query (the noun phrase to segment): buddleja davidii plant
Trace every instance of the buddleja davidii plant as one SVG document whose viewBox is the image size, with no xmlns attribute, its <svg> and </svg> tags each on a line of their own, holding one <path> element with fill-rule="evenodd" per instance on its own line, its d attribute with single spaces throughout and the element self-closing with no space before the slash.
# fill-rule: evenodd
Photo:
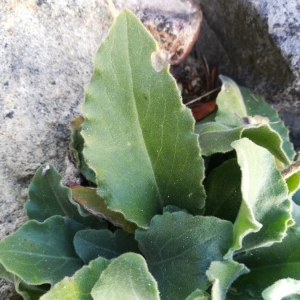
<svg viewBox="0 0 300 300">
<path fill-rule="evenodd" d="M 244 297 L 258 286 L 251 276 L 255 269 L 255 262 L 247 260 L 242 254 L 277 247 L 296 249 L 298 241 L 294 237 L 295 226 L 288 229 L 292 224 L 290 193 L 277 166 L 289 166 L 293 153 L 282 125 L 273 131 L 269 124 L 249 125 L 241 123 L 242 118 L 255 112 L 249 103 L 247 91 L 239 88 L 228 78 L 222 76 L 223 88 L 218 97 L 219 110 L 213 122 L 197 125 L 196 130 L 206 163 L 206 179 L 203 186 L 204 168 L 191 113 L 182 105 L 178 89 L 166 66 L 160 73 L 154 70 L 151 63 L 151 53 L 157 49 L 155 43 L 139 21 L 129 11 L 123 11 L 116 20 L 107 39 L 101 46 L 95 58 L 95 72 L 86 90 L 86 101 L 82 108 L 84 117 L 74 121 L 72 125 L 74 131 L 71 145 L 80 170 L 89 182 L 88 186 L 70 189 L 61 185 L 61 177 L 52 166 L 43 166 L 37 172 L 29 189 L 29 200 L 26 205 L 29 221 L 15 233 L 0 243 L 1 275 L 15 282 L 18 291 L 26 299 L 37 299 L 51 287 L 41 299 L 181 299 L 223 299 L 236 296 L 232 290 Z M 275 281 L 287 276 L 278 270 L 269 282 L 259 282 L 260 291 L 275 283 L 270 289 L 277 290 Z M 274 122 L 270 115 L 274 112 L 265 107 L 261 100 L 258 106 L 267 110 L 266 115 Z M 113 232 L 107 229 L 109 222 L 120 228 Z M 285 245 L 284 235 L 288 234 L 292 241 Z M 206 192 L 207 196 L 205 217 L 203 215 Z M 284 257 L 279 264 L 287 263 Z M 224 107 L 229 103 L 233 103 L 232 107 Z M 231 210 L 224 214 L 226 206 Z"/>
</svg>

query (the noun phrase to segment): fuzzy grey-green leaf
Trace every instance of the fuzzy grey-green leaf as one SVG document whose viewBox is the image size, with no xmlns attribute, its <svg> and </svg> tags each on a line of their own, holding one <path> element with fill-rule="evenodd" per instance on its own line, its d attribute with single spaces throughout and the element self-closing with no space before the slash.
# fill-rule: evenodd
<svg viewBox="0 0 300 300">
<path fill-rule="evenodd" d="M 199 134 L 199 142 L 203 155 L 207 156 L 216 153 L 225 153 L 233 150 L 231 143 L 234 141 L 245 137 L 251 140 L 258 145 L 267 149 L 285 165 L 289 165 L 290 161 L 283 149 L 283 142 L 279 134 L 271 128 L 269 124 L 243 125 L 234 128 L 230 126 L 214 122 L 196 125 L 195 131 Z"/>
<path fill-rule="evenodd" d="M 92 290 L 92 295 L 94 300 L 147 300 L 160 300 L 159 293 L 156 281 L 148 270 L 146 261 L 141 255 L 133 253 L 126 253 L 113 260 L 107 268 L 103 272 L 98 280 Z"/>
<path fill-rule="evenodd" d="M 248 116 L 252 117 L 259 116 L 258 123 L 263 119 L 269 123 L 270 127 L 279 134 L 283 142 L 282 147 L 288 158 L 292 161 L 295 155 L 295 152 L 292 144 L 289 139 L 288 130 L 280 119 L 277 112 L 269 105 L 265 102 L 263 98 L 255 94 L 248 89 L 242 87 L 238 87 L 234 81 L 225 76 L 220 76 L 222 83 L 222 88 L 217 98 L 218 111 L 217 111 L 215 119 L 216 121 L 230 126 L 237 127 L 244 125 L 242 118 Z"/>
<path fill-rule="evenodd" d="M 229 289 L 233 281 L 243 274 L 250 272 L 245 266 L 234 261 L 215 261 L 211 263 L 209 270 L 206 273 L 209 280 L 213 283 L 212 292 L 212 300 L 225 300 L 227 292 Z"/>
<path fill-rule="evenodd" d="M 53 284 L 59 281 L 64 277 L 72 274 L 81 267 L 83 263 L 76 254 L 73 244 L 73 239 L 76 232 L 84 228 L 81 224 L 59 216 L 55 216 L 46 220 L 42 223 L 32 220 L 27 222 L 17 231 L 0 242 L 0 263 L 4 266 L 6 270 L 16 275 L 29 284 L 36 285 L 47 283 Z"/>
<path fill-rule="evenodd" d="M 88 266 L 84 266 L 80 269 L 71 277 L 66 277 L 62 280 L 53 286 L 49 292 L 43 296 L 40 300 L 57 300 L 61 299 L 66 300 L 93 300 L 91 293 L 93 287 L 98 280 L 103 270 L 105 270 L 109 263 L 106 259 L 100 257 L 90 262 Z"/>
<path fill-rule="evenodd" d="M 194 121 L 190 111 L 182 103 L 179 90 L 167 67 L 160 72 L 156 72 L 152 66 L 151 55 L 156 49 L 156 43 L 136 17 L 126 10 L 119 14 L 107 38 L 102 44 L 95 58 L 95 69 L 90 83 L 86 88 L 85 102 L 82 107 L 85 120 L 83 126 L 82 135 L 84 139 L 84 157 L 89 166 L 96 174 L 96 182 L 98 186 L 98 194 L 106 200 L 109 209 L 122 213 L 127 220 L 136 223 L 139 227 L 146 228 L 154 215 L 162 212 L 163 206 L 174 205 L 194 213 L 201 213 L 204 205 L 205 193 L 201 182 L 204 176 L 203 163 L 198 144 L 197 137 L 194 133 Z"/>
<path fill-rule="evenodd" d="M 289 226 L 293 224 L 291 212 L 292 210 L 292 204 L 288 194 L 288 190 L 284 181 L 280 173 L 276 167 L 274 157 L 265 149 L 257 145 L 245 138 L 232 142 L 232 147 L 236 150 L 238 160 L 242 173 L 242 182 L 241 186 L 242 196 L 242 203 L 236 220 L 234 226 L 234 243 L 230 252 L 231 254 L 236 250 L 242 249 L 246 250 L 269 245 L 275 242 L 280 242 L 284 237 Z"/>
<path fill-rule="evenodd" d="M 232 241 L 232 223 L 228 221 L 223 220 L 213 217 L 193 216 L 183 212 L 177 212 L 154 216 L 148 230 L 137 229 L 136 234 L 140 250 L 146 258 L 150 271 L 157 280 L 162 300 L 176 300 L 184 299 L 197 289 L 206 290 L 210 284 L 205 273 L 209 267 L 210 263 L 215 260 L 221 260 L 228 249 Z"/>
<path fill-rule="evenodd" d="M 77 232 L 74 239 L 74 244 L 76 252 L 82 260 L 86 263 L 100 256 L 107 259 L 111 259 L 117 257 L 122 254 L 128 252 L 132 252 L 139 253 L 138 246 L 133 234 L 131 234 L 121 229 L 117 229 L 114 233 L 106 229 L 100 230 L 96 230 L 88 229 L 86 230 L 82 230 Z"/>
<path fill-rule="evenodd" d="M 250 269 L 250 273 L 243 275 L 233 283 L 233 287 L 240 293 L 249 293 L 254 296 L 260 296 L 263 291 L 277 281 L 284 278 L 293 278 L 297 280 L 300 280 L 300 233 L 300 223 L 296 226 L 288 229 L 287 235 L 281 243 L 276 243 L 269 247 L 265 247 L 248 251 L 243 254 L 238 255 L 236 258 L 239 262 L 245 264 Z"/>
</svg>

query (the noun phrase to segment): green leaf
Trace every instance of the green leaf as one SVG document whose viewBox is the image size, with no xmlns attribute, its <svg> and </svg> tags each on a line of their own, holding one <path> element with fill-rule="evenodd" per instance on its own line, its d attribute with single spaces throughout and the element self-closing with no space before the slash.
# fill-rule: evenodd
<svg viewBox="0 0 300 300">
<path fill-rule="evenodd" d="M 134 253 L 126 253 L 113 260 L 107 268 L 103 272 L 92 290 L 93 299 L 98 300 L 126 300 L 130 299 L 145 300 L 160 300 L 159 293 L 157 287 L 157 283 L 148 270 L 146 262 L 142 256 Z"/>
<path fill-rule="evenodd" d="M 204 290 L 210 285 L 205 273 L 211 262 L 217 260 L 221 260 L 228 249 L 232 241 L 232 223 L 214 217 L 192 216 L 184 212 L 171 213 L 166 213 L 162 216 L 158 215 L 154 217 L 151 221 L 150 227 L 146 230 L 137 229 L 136 236 L 141 251 L 146 258 L 149 268 L 158 283 L 161 294 L 161 298 L 165 300 L 184 299 L 197 289 Z"/>
<path fill-rule="evenodd" d="M 14 281 L 16 292 L 21 295 L 24 300 L 39 300 L 41 296 L 45 294 L 50 288 L 50 285 L 47 284 L 35 286 L 26 284 L 25 282 L 20 279 L 16 277 L 16 280 Z"/>
<path fill-rule="evenodd" d="M 128 233 L 121 229 L 116 230 L 114 233 L 106 229 L 102 230 L 94 230 L 89 229 L 83 230 L 77 232 L 74 239 L 74 243 L 75 249 L 79 257 L 86 263 L 100 256 L 107 259 L 111 259 L 117 257 L 122 254 L 128 252 L 133 252 L 140 253 L 138 245 L 134 238 L 134 235 Z"/>
<path fill-rule="evenodd" d="M 57 299 L 70 300 L 93 300 L 91 293 L 92 289 L 99 278 L 101 274 L 107 267 L 109 263 L 106 259 L 100 257 L 90 262 L 88 266 L 84 266 L 79 270 L 71 277 L 66 277 L 61 281 L 54 285 L 51 290 L 39 300 L 53 300 Z"/>
<path fill-rule="evenodd" d="M 223 83 L 221 91 L 218 95 L 217 100 L 218 109 L 215 120 L 218 122 L 232 126 L 237 126 L 244 125 L 241 117 L 252 116 L 260 116 L 269 119 L 269 126 L 278 133 L 283 141 L 283 148 L 288 157 L 291 161 L 294 159 L 295 153 L 293 146 L 289 139 L 288 131 L 284 124 L 280 119 L 277 112 L 269 105 L 265 102 L 263 98 L 255 94 L 248 89 L 239 87 L 230 79 L 224 76 L 219 76 Z"/>
<path fill-rule="evenodd" d="M 29 285 L 27 284 L 14 274 L 7 271 L 1 263 L 0 265 L 0 278 L 4 278 L 8 281 L 12 282 L 14 284 L 16 292 L 21 295 L 24 300 L 38 300 L 42 294 L 43 295 L 47 290 L 49 290 L 50 286 L 46 284 L 37 286 Z"/>
<path fill-rule="evenodd" d="M 238 160 L 242 173 L 242 182 L 241 186 L 243 199 L 241 205 L 237 218 L 234 225 L 234 242 L 231 249 L 227 255 L 228 258 L 235 251 L 240 249 L 245 250 L 272 244 L 272 243 L 281 241 L 285 235 L 288 227 L 293 224 L 291 213 L 292 205 L 288 195 L 288 190 L 282 177 L 275 164 L 274 157 L 265 149 L 257 145 L 245 138 L 232 143 L 232 147 L 236 150 Z"/>
<path fill-rule="evenodd" d="M 240 89 L 245 102 L 247 107 L 247 114 L 251 116 L 255 115 L 259 115 L 268 118 L 270 122 L 269 123 L 272 129 L 279 133 L 283 141 L 283 148 L 290 160 L 293 161 L 295 156 L 295 151 L 293 145 L 289 139 L 289 132 L 287 128 L 281 120 L 277 112 L 274 108 L 264 101 L 264 99 L 260 96 L 255 94 L 250 90 L 246 88 L 241 87 Z"/>
<path fill-rule="evenodd" d="M 292 207 L 293 205 L 292 213 L 293 219 L 295 222 L 296 223 L 292 226 L 295 227 L 300 226 L 300 206 L 294 202 L 292 200 Z"/>
<path fill-rule="evenodd" d="M 83 229 L 83 226 L 71 220 L 65 219 L 60 216 L 54 216 L 41 223 L 34 220 L 29 221 L 13 234 L 7 237 L 0 242 L 0 263 L 4 266 L 7 271 L 17 275 L 22 280 L 31 285 L 37 285 L 45 283 L 53 284 L 59 281 L 65 276 L 71 275 L 82 266 L 82 262 L 78 257 L 73 246 L 73 237 L 77 231 Z"/>
<path fill-rule="evenodd" d="M 286 236 L 281 243 L 275 243 L 271 246 L 248 251 L 244 254 L 239 254 L 235 259 L 244 264 L 250 269 L 250 273 L 243 275 L 234 282 L 233 287 L 239 291 L 237 292 L 249 293 L 254 296 L 260 296 L 263 290 L 267 288 L 280 279 L 289 278 L 300 280 L 300 228 L 298 223 L 298 226 L 289 228 Z"/>
<path fill-rule="evenodd" d="M 243 274 L 250 272 L 245 266 L 236 262 L 232 261 L 215 261 L 211 263 L 211 264 L 206 274 L 209 280 L 213 283 L 212 292 L 212 300 L 225 300 L 227 292 L 229 289 L 233 281 Z"/>
<path fill-rule="evenodd" d="M 48 218 L 56 215 L 65 216 L 87 226 L 90 226 L 98 229 L 107 227 L 106 223 L 100 219 L 85 213 L 84 217 L 80 212 L 79 204 L 73 202 L 72 197 L 71 189 L 61 185 L 62 177 L 55 169 L 52 165 L 44 165 L 37 170 L 29 187 L 29 199 L 25 204 L 25 208 L 29 219 L 33 219 L 42 222 Z"/>
<path fill-rule="evenodd" d="M 133 233 L 137 227 L 134 223 L 127 221 L 121 213 L 115 212 L 108 209 L 104 199 L 99 196 L 96 189 L 84 187 L 80 186 L 81 187 L 76 187 L 72 188 L 72 195 L 73 199 L 89 212 L 94 215 L 106 219 L 117 227 L 121 227 L 128 232 Z"/>
<path fill-rule="evenodd" d="M 241 117 L 247 116 L 247 109 L 244 102 L 243 97 L 239 88 L 234 81 L 229 78 L 225 76 L 220 76 L 222 83 L 222 87 L 220 93 L 218 94 L 217 101 L 218 110 L 215 119 L 217 122 L 233 126 L 239 126 L 243 124 L 240 118 Z"/>
<path fill-rule="evenodd" d="M 202 154 L 207 156 L 216 153 L 225 153 L 233 150 L 231 143 L 244 137 L 249 139 L 258 145 L 267 149 L 285 165 L 289 165 L 290 162 L 282 147 L 282 141 L 280 135 L 267 124 L 253 125 L 245 125 L 233 128 L 223 124 L 214 122 L 212 123 L 208 123 L 201 125 L 196 125 L 195 132 L 199 134 L 199 141 L 202 152 Z"/>
<path fill-rule="evenodd" d="M 280 300 L 285 299 L 289 296 L 294 296 L 290 299 L 293 300 L 300 299 L 300 281 L 289 278 L 285 279 L 283 279 L 279 280 L 269 287 L 262 292 L 262 297 L 263 295 L 264 300 Z"/>
<path fill-rule="evenodd" d="M 205 215 L 215 216 L 216 217 L 234 222 L 238 213 L 242 199 L 241 188 L 241 171 L 236 159 L 229 159 L 219 166 L 214 169 L 209 173 L 208 177 L 205 182 L 205 186 L 207 194 L 205 213 Z"/>
<path fill-rule="evenodd" d="M 300 185 L 300 171 L 293 174 L 289 177 L 286 180 L 287 185 L 289 190 L 289 194 L 292 195 L 299 189 Z"/>
<path fill-rule="evenodd" d="M 59 215 L 68 217 L 72 219 L 79 215 L 77 208 L 71 202 L 71 193 L 69 188 L 61 185 L 62 176 L 58 173 L 52 165 L 44 165 L 39 168 L 36 172 L 32 181 L 29 187 L 29 198 L 25 205 L 25 207 L 27 214 L 30 219 L 34 219 L 41 222 L 52 216 Z"/>
<path fill-rule="evenodd" d="M 284 179 L 285 179 L 288 186 L 290 195 L 294 195 L 300 187 L 300 161 L 298 158 L 298 160 L 289 165 L 288 167 L 281 171 L 281 173 Z"/>
<path fill-rule="evenodd" d="M 73 120 L 70 125 L 71 125 L 71 131 L 72 129 L 70 148 L 72 152 L 76 162 L 76 165 L 78 169 L 89 182 L 95 183 L 95 174 L 88 166 L 85 161 L 83 156 L 84 140 L 81 134 L 82 127 L 80 126 L 83 124 L 84 120 L 82 116 L 79 116 Z"/>
<path fill-rule="evenodd" d="M 85 120 L 82 133 L 85 143 L 83 153 L 88 166 L 96 172 L 97 193 L 104 198 L 110 210 L 121 212 L 127 220 L 136 223 L 139 227 L 147 228 L 153 216 L 162 212 L 163 206 L 174 205 L 187 210 L 194 214 L 201 213 L 204 205 L 205 193 L 201 182 L 204 176 L 203 161 L 201 157 L 196 134 L 194 134 L 194 120 L 189 109 L 183 105 L 175 80 L 170 74 L 167 66 L 160 72 L 155 72 L 151 62 L 151 55 L 157 48 L 155 41 L 136 17 L 125 9 L 116 19 L 107 38 L 102 44 L 95 58 L 95 70 L 90 83 L 87 87 L 85 101 L 82 107 Z"/>
<path fill-rule="evenodd" d="M 211 298 L 209 294 L 204 291 L 198 289 L 196 290 L 185 299 L 187 300 L 211 300 Z"/>
</svg>

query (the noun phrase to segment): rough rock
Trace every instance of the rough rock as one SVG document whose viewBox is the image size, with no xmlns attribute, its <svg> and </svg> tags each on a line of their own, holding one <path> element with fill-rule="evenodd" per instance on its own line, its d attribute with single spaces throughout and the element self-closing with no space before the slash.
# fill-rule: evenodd
<svg viewBox="0 0 300 300">
<path fill-rule="evenodd" d="M 263 96 L 276 108 L 291 130 L 291 137 L 296 147 L 300 149 L 300 132 L 297 126 L 300 112 L 300 2 L 284 0 L 197 0 L 201 4 L 203 15 L 209 28 L 217 37 L 219 44 L 219 56 L 214 58 L 214 51 L 211 46 L 207 47 L 207 43 L 202 43 L 198 46 L 200 52 L 207 53 L 209 62 L 218 65 L 222 74 L 230 76 L 238 83 L 252 89 Z M 220 64 L 220 59 L 228 56 L 229 64 Z"/>
<path fill-rule="evenodd" d="M 67 0 L 63 1 L 45 0 L 26 0 L 22 1 L 2 0 L 0 8 L 0 116 L 3 120 L 0 124 L 0 225 L 0 239 L 16 230 L 25 220 L 23 205 L 27 197 L 27 188 L 37 167 L 46 162 L 53 163 L 60 172 L 64 173 L 66 168 L 65 157 L 70 138 L 69 123 L 79 112 L 79 107 L 84 97 L 84 86 L 88 83 L 93 69 L 92 58 L 101 42 L 106 35 L 112 19 L 105 0 Z M 294 137 L 299 140 L 300 126 L 298 121 L 300 97 L 300 1 L 264 0 L 198 0 L 201 4 L 204 17 L 200 38 L 196 46 L 197 51 L 205 55 L 210 64 L 218 65 L 220 72 L 233 78 L 239 83 L 251 88 L 262 94 L 279 109 L 293 130 Z M 0 299 L 8 299 L 9 290 L 5 284 L 0 285 Z"/>
<path fill-rule="evenodd" d="M 65 170 L 65 157 L 69 142 L 69 124 L 72 119 L 79 114 L 79 106 L 84 97 L 84 87 L 89 81 L 93 68 L 93 63 L 92 59 L 112 22 L 112 18 L 105 1 L 92 0 L 38 1 L 29 0 L 21 1 L 2 0 L 0 6 L 0 116 L 1 120 L 0 129 L 0 187 L 1 191 L 0 202 L 0 240 L 21 226 L 25 220 L 23 205 L 27 197 L 27 188 L 37 167 L 46 162 L 53 163 L 60 172 Z M 0 291 L 0 299 L 8 299 L 8 290 L 3 285 Z"/>
</svg>

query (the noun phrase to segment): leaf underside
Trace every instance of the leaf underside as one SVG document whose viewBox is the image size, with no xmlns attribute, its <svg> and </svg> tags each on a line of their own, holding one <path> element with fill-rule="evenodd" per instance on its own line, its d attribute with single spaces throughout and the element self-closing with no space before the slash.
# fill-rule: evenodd
<svg viewBox="0 0 300 300">
<path fill-rule="evenodd" d="M 232 147 L 236 150 L 238 162 L 240 166 L 242 173 L 241 192 L 242 190 L 242 202 L 234 226 L 234 243 L 230 252 L 241 249 L 246 250 L 269 245 L 275 242 L 280 242 L 286 234 L 287 228 L 293 223 L 291 214 L 292 204 L 288 196 L 288 191 L 284 181 L 276 167 L 273 156 L 265 149 L 258 146 L 246 138 L 232 142 Z"/>
</svg>

